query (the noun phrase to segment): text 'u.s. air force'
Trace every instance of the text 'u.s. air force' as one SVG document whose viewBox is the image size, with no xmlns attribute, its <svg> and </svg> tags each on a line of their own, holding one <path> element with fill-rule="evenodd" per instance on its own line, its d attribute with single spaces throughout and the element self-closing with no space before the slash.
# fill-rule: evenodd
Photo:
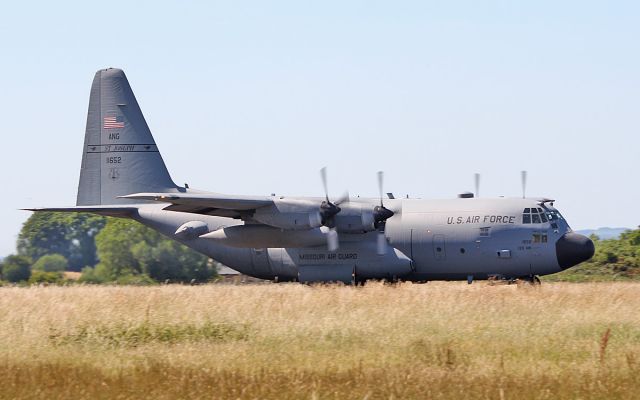
<svg viewBox="0 0 640 400">
<path fill-rule="evenodd" d="M 451 225 L 468 224 L 515 224 L 516 216 L 502 215 L 476 215 L 474 216 L 451 216 L 447 217 L 447 224 Z"/>
</svg>

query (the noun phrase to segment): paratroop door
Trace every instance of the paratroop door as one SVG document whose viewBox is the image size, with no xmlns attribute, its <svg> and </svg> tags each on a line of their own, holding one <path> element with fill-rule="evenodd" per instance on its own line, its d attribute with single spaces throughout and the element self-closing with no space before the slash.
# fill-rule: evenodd
<svg viewBox="0 0 640 400">
<path fill-rule="evenodd" d="M 443 235 L 438 234 L 433 236 L 433 246 L 434 258 L 437 260 L 442 260 L 446 259 L 445 236 Z"/>
</svg>

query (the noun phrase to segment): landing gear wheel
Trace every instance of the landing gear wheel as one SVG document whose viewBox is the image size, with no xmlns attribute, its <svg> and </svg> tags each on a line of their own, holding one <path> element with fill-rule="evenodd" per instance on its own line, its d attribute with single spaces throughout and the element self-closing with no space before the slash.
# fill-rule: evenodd
<svg viewBox="0 0 640 400">
<path fill-rule="evenodd" d="M 521 277 L 516 279 L 516 283 L 520 286 L 521 285 L 540 286 L 541 282 L 538 276 L 533 275 L 529 275 L 531 276 Z"/>
</svg>

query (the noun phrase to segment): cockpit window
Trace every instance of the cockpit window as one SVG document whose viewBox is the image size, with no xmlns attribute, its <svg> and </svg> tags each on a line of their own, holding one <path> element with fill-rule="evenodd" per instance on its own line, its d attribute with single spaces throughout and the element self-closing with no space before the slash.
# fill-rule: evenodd
<svg viewBox="0 0 640 400">
<path fill-rule="evenodd" d="M 560 212 L 554 209 L 552 209 L 548 211 L 549 220 L 552 220 L 550 221 L 560 220 L 564 219 L 560 213 Z"/>
<path fill-rule="evenodd" d="M 523 216 L 522 218 L 523 224 L 533 224 L 546 223 L 553 219 L 551 213 L 547 216 L 542 208 L 538 208 L 532 207 L 534 208 L 525 208 L 523 212 Z"/>
</svg>

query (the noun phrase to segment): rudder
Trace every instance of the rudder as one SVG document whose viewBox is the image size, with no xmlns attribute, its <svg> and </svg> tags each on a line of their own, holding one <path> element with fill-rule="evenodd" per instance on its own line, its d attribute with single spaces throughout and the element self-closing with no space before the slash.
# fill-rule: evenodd
<svg viewBox="0 0 640 400">
<path fill-rule="evenodd" d="M 91 89 L 77 200 L 77 206 L 131 203 L 131 200 L 116 198 L 124 195 L 142 192 L 175 192 L 179 189 L 172 180 L 164 163 L 123 70 L 110 68 L 97 71 Z"/>
</svg>

